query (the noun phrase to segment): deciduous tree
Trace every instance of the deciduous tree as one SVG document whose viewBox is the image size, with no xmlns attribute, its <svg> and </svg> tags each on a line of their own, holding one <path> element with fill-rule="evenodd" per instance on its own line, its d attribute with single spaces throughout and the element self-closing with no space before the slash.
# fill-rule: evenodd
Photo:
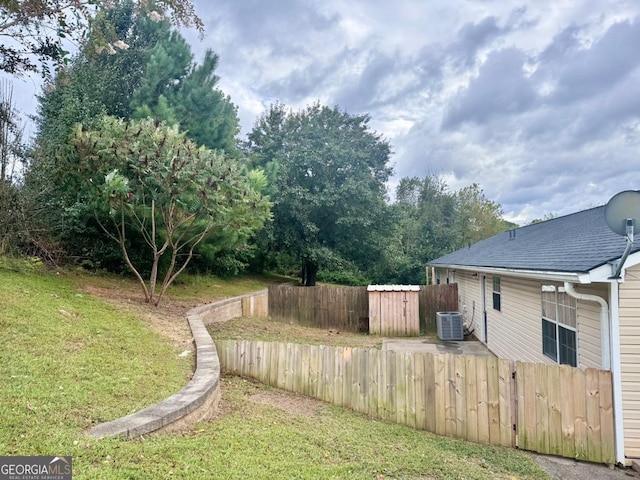
<svg viewBox="0 0 640 480">
<path fill-rule="evenodd" d="M 16 75 L 34 71 L 48 72 L 48 62 L 52 61 L 58 65 L 68 58 L 69 52 L 65 50 L 65 41 L 81 44 L 86 40 L 88 28 L 93 21 L 121 3 L 117 0 L 0 0 L 0 37 L 4 39 L 0 44 L 0 71 Z M 202 33 L 204 24 L 196 14 L 192 2 L 188 0 L 134 0 L 135 9 L 160 20 L 166 13 L 177 26 L 194 26 Z M 101 24 L 93 36 L 94 47 L 110 50 L 121 40 L 113 27 L 108 24 Z"/>
<path fill-rule="evenodd" d="M 197 146 L 175 127 L 169 127 L 149 119 L 128 122 L 105 116 L 97 129 L 85 132 L 80 126 L 74 132 L 69 149 L 63 161 L 76 165 L 80 179 L 88 178 L 89 182 L 81 185 L 87 199 L 93 199 L 96 219 L 107 236 L 118 244 L 126 264 L 140 282 L 147 302 L 158 304 L 171 283 L 187 266 L 193 257 L 194 250 L 208 235 L 227 229 L 233 230 L 244 241 L 269 217 L 269 203 L 258 190 L 265 178 L 260 171 L 246 172 L 241 165 L 217 152 Z M 145 280 L 139 267 L 129 255 L 129 238 L 133 231 L 147 244 L 151 262 L 149 277 Z M 160 260 L 165 254 L 169 257 L 163 272 Z M 155 287 L 161 276 L 161 287 Z"/>
<path fill-rule="evenodd" d="M 372 267 L 381 247 L 380 227 L 385 215 L 386 182 L 391 172 L 389 165 L 390 146 L 381 136 L 370 130 L 368 115 L 352 115 L 335 108 L 315 104 L 297 112 L 287 112 L 283 105 L 274 105 L 259 119 L 249 137 L 249 147 L 255 162 L 268 172 L 274 204 L 273 239 L 272 248 L 275 252 L 293 255 L 301 264 L 305 285 L 315 285 L 318 269 L 343 268 L 359 276 Z"/>
</svg>

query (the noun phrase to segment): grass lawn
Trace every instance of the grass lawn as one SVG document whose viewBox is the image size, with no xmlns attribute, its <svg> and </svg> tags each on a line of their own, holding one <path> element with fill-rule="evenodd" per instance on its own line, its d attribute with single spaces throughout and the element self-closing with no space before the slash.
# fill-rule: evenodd
<svg viewBox="0 0 640 480">
<path fill-rule="evenodd" d="M 226 322 L 210 324 L 207 328 L 214 339 L 236 339 L 299 343 L 318 345 L 359 347 L 366 348 L 381 348 L 383 338 L 379 336 L 338 331 L 334 329 L 319 329 L 263 319 L 249 318 L 237 318 Z"/>
<path fill-rule="evenodd" d="M 97 280 L 32 273 L 20 273 L 0 270 L 0 455 L 73 455 L 75 479 L 140 479 L 183 478 L 187 479 L 308 478 L 380 479 L 387 478 L 429 479 L 545 479 L 545 475 L 528 455 L 514 450 L 483 446 L 440 437 L 400 426 L 371 421 L 362 416 L 312 400 L 282 393 L 238 378 L 225 378 L 219 419 L 201 423 L 183 434 L 159 435 L 131 441 L 116 439 L 93 440 L 82 433 L 87 427 L 138 410 L 179 390 L 190 378 L 193 358 L 177 356 L 180 351 L 169 339 L 151 330 L 140 318 L 91 295 L 79 285 Z M 232 287 L 236 293 L 256 287 L 251 283 Z M 99 287 L 109 289 L 113 279 L 99 279 Z M 187 298 L 195 301 L 194 290 L 185 284 Z"/>
</svg>

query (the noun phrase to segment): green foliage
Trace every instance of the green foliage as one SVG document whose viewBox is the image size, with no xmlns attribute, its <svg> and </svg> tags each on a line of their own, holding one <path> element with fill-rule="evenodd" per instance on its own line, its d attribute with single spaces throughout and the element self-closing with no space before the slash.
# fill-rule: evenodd
<svg viewBox="0 0 640 480">
<path fill-rule="evenodd" d="M 314 285 L 317 271 L 336 258 L 356 266 L 351 273 L 364 272 L 373 267 L 382 243 L 380 226 L 384 225 L 386 182 L 391 172 L 388 166 L 390 147 L 380 136 L 370 131 L 368 125 L 369 117 L 365 115 L 351 115 L 338 109 L 315 104 L 299 112 L 287 112 L 283 105 L 275 104 L 259 119 L 249 136 L 248 148 L 253 162 L 264 169 L 269 179 L 269 193 L 274 202 L 274 222 L 264 236 L 269 240 L 260 247 L 272 260 L 283 253 L 293 256 L 302 267 L 308 285 Z"/>
<path fill-rule="evenodd" d="M 131 100 L 134 118 L 143 118 L 150 117 L 171 124 L 178 124 L 197 145 L 204 145 L 209 148 L 222 150 L 231 155 L 237 155 L 236 136 L 239 131 L 239 122 L 236 109 L 228 97 L 216 88 L 218 78 L 214 73 L 219 59 L 211 50 L 207 50 L 202 65 L 195 65 L 189 45 L 179 33 L 173 31 L 164 41 L 158 42 L 149 54 L 145 72 Z"/>
<path fill-rule="evenodd" d="M 500 205 L 486 198 L 484 191 L 475 183 L 470 186 L 463 188 L 456 193 L 457 207 L 456 224 L 456 228 L 462 232 L 461 238 L 459 242 L 456 246 L 460 248 L 467 244 L 474 243 L 494 235 L 509 228 L 513 225 L 502 219 L 503 211 Z"/>
<path fill-rule="evenodd" d="M 233 231 L 236 244 L 243 244 L 269 217 L 269 202 L 251 186 L 261 174 L 247 175 L 239 164 L 205 147 L 198 147 L 175 127 L 168 127 L 148 119 L 129 123 L 110 117 L 104 117 L 96 130 L 84 131 L 79 125 L 75 131 L 66 154 L 60 161 L 67 164 L 65 170 L 75 170 L 78 174 L 75 180 L 80 190 L 84 192 L 82 205 L 94 210 L 96 220 L 107 235 L 119 245 L 127 265 L 140 281 L 147 301 L 158 303 L 169 285 L 186 267 L 193 256 L 194 248 L 210 235 L 219 232 Z M 148 284 L 141 278 L 140 267 L 131 260 L 129 237 L 131 231 L 146 242 L 151 268 Z M 169 258 L 160 291 L 156 297 L 155 290 L 161 259 L 166 253 Z"/>
<path fill-rule="evenodd" d="M 549 212 L 545 214 L 544 214 L 542 218 L 538 218 L 534 219 L 529 222 L 530 226 L 531 224 L 540 223 L 549 220 L 551 220 L 557 217 L 557 214 L 551 213 L 553 212 Z M 514 228 L 517 226 L 515 225 L 508 227 L 510 228 Z"/>
<path fill-rule="evenodd" d="M 474 243 L 507 229 L 511 224 L 502 219 L 502 210 L 499 204 L 487 199 L 478 185 L 473 184 L 456 192 L 451 192 L 445 182 L 435 175 L 429 174 L 422 178 L 414 177 L 401 179 L 396 190 L 396 201 L 391 207 L 391 214 L 394 219 L 384 253 L 380 261 L 380 269 L 375 277 L 376 281 L 411 284 L 425 284 L 425 267 L 428 261 L 465 246 L 470 243 Z"/>
<path fill-rule="evenodd" d="M 103 10 L 93 19 L 89 40 L 67 68 L 59 72 L 53 82 L 47 85 L 39 99 L 37 148 L 26 177 L 26 189 L 37 205 L 32 214 L 39 224 L 38 230 L 49 234 L 52 240 L 63 245 L 71 258 L 90 268 L 107 268 L 113 271 L 123 271 L 121 252 L 115 243 L 106 241 L 99 224 L 94 217 L 88 191 L 83 186 L 94 171 L 108 172 L 99 165 L 88 169 L 65 160 L 68 155 L 68 140 L 76 124 L 81 123 L 87 131 L 99 129 L 104 114 L 128 120 L 134 117 L 152 117 L 187 130 L 186 136 L 202 144 L 221 150 L 228 156 L 237 156 L 235 135 L 238 129 L 237 110 L 227 97 L 215 88 L 218 80 L 214 73 L 218 61 L 214 53 L 208 52 L 202 66 L 195 65 L 189 46 L 179 33 L 171 31 L 169 22 L 157 22 L 138 8 L 136 1 L 115 2 L 113 8 Z M 246 235 L 229 228 L 219 230 L 204 240 L 196 251 L 201 269 L 220 271 L 216 265 L 223 264 L 226 272 L 237 271 L 248 262 L 246 252 L 236 253 L 236 248 L 244 243 Z M 148 273 L 152 267 L 144 252 L 145 239 L 132 232 L 127 241 L 131 260 Z M 121 47 L 109 53 L 100 46 L 106 31 L 122 40 Z M 121 168 L 116 161 L 110 168 Z"/>
<path fill-rule="evenodd" d="M 69 52 L 64 49 L 63 41 L 82 43 L 86 41 L 87 28 L 91 25 L 93 31 L 88 43 L 93 48 L 108 49 L 112 50 L 122 39 L 118 35 L 117 26 L 103 20 L 123 3 L 131 5 L 138 15 L 163 18 L 159 12 L 170 14 L 171 21 L 178 26 L 187 26 L 194 25 L 203 34 L 203 23 L 196 14 L 192 3 L 187 0 L 123 1 L 110 1 L 90 0 L 67 2 L 61 2 L 57 0 L 1 0 L 0 5 L 0 35 L 12 40 L 0 46 L 0 70 L 17 76 L 30 71 L 39 71 L 48 76 L 50 60 L 59 68 L 68 61 Z"/>
<path fill-rule="evenodd" d="M 15 272 L 26 273 L 43 272 L 43 264 L 40 258 L 36 257 L 16 257 L 7 255 L 7 247 L 5 242 L 0 243 L 0 269 L 10 270 Z"/>
</svg>

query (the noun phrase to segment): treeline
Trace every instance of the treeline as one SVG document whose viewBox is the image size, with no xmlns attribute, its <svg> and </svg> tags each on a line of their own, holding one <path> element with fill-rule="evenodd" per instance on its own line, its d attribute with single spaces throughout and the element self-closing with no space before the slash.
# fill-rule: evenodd
<svg viewBox="0 0 640 480">
<path fill-rule="evenodd" d="M 386 283 L 423 283 L 426 261 L 508 228 L 499 205 L 487 199 L 478 184 L 453 192 L 436 174 L 400 179 L 391 202 L 386 186 L 392 174 L 389 142 L 370 128 L 368 115 L 352 115 L 336 107 L 314 104 L 296 112 L 277 102 L 258 119 L 246 140 L 240 141 L 237 108 L 218 87 L 217 55 L 210 50 L 198 65 L 185 39 L 161 16 L 137 9 L 132 1 L 121 1 L 94 17 L 89 35 L 79 52 L 51 78 L 38 98 L 37 131 L 32 144 L 25 148 L 9 89 L 1 90 L 0 253 L 37 256 L 50 263 L 72 263 L 91 269 L 132 272 L 140 281 L 148 301 L 159 302 L 167 286 L 184 270 L 229 276 L 245 270 L 300 275 L 307 286 L 321 280 L 349 284 Z M 110 30 L 119 41 L 104 44 L 95 37 Z"/>
</svg>

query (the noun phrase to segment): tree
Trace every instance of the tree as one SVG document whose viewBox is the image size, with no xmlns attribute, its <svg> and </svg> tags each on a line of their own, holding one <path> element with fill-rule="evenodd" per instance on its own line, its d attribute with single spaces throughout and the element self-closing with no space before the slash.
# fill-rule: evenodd
<svg viewBox="0 0 640 480">
<path fill-rule="evenodd" d="M 169 127 L 149 119 L 128 122 L 105 116 L 96 130 L 86 131 L 79 126 L 75 130 L 65 157 L 60 160 L 76 166 L 79 180 L 90 179 L 80 185 L 79 203 L 93 205 L 96 220 L 109 238 L 118 244 L 125 262 L 141 284 L 146 301 L 157 305 L 174 279 L 185 269 L 193 257 L 195 247 L 209 235 L 228 229 L 235 231 L 244 240 L 263 224 L 269 215 L 269 203 L 257 190 L 264 181 L 264 175 L 259 171 L 245 172 L 239 164 L 205 147 L 198 147 L 175 127 Z M 139 266 L 134 263 L 129 253 L 131 246 L 129 240 L 132 230 L 145 241 L 151 258 L 151 267 L 148 280 L 144 280 Z M 168 263 L 162 275 L 161 257 L 168 255 Z M 164 278 L 158 292 L 156 286 L 159 276 Z"/>
<path fill-rule="evenodd" d="M 544 214 L 542 218 L 536 218 L 530 221 L 529 224 L 530 225 L 543 222 L 546 221 L 551 220 L 557 217 L 557 214 L 550 212 L 548 212 Z"/>
<path fill-rule="evenodd" d="M 469 244 L 472 244 L 496 234 L 514 226 L 514 224 L 507 222 L 502 218 L 503 212 L 502 207 L 497 203 L 487 199 L 483 191 L 476 183 L 471 185 L 460 190 L 456 193 L 457 210 L 455 227 L 461 234 L 460 238 L 455 246 L 459 248 Z"/>
<path fill-rule="evenodd" d="M 150 117 L 172 124 L 179 124 L 196 143 L 214 149 L 224 150 L 227 154 L 237 156 L 236 136 L 239 131 L 239 122 L 235 105 L 217 88 L 218 78 L 214 73 L 218 63 L 218 57 L 212 50 L 207 50 L 202 65 L 196 65 L 189 45 L 178 32 L 174 32 L 158 41 L 148 55 L 143 75 L 132 97 L 131 102 L 134 118 L 143 118 Z"/>
<path fill-rule="evenodd" d="M 0 82 L 0 183 L 12 183 L 15 179 L 17 165 L 22 160 L 24 147 L 22 142 L 23 130 L 19 120 L 19 115 L 13 100 L 13 86 L 5 79 Z"/>
<path fill-rule="evenodd" d="M 391 231 L 387 249 L 388 270 L 392 279 L 399 283 L 425 283 L 424 267 L 431 260 L 450 252 L 493 235 L 510 227 L 510 223 L 502 219 L 502 209 L 500 205 L 486 198 L 481 188 L 475 183 L 456 192 L 451 191 L 443 179 L 433 174 L 427 174 L 424 178 L 412 177 L 401 178 L 396 190 L 396 200 L 392 207 L 395 223 Z"/>
<path fill-rule="evenodd" d="M 259 119 L 249 136 L 249 150 L 256 164 L 265 169 L 270 181 L 270 193 L 274 202 L 271 249 L 274 253 L 294 256 L 301 266 L 303 281 L 307 286 L 315 285 L 319 269 L 335 268 L 360 277 L 373 266 L 382 244 L 379 227 L 385 216 L 385 184 L 392 170 L 387 166 L 391 147 L 381 136 L 369 130 L 367 115 L 351 115 L 338 109 L 315 104 L 299 112 L 288 112 L 282 104 L 275 104 Z"/>
<path fill-rule="evenodd" d="M 197 143 L 204 139 L 207 146 L 224 150 L 225 154 L 235 157 L 237 149 L 234 136 L 238 123 L 235 106 L 220 92 L 213 88 L 217 78 L 213 73 L 214 64 L 207 64 L 210 83 L 197 84 L 201 69 L 194 62 L 189 46 L 178 32 L 172 32 L 168 22 L 156 22 L 137 11 L 133 2 L 122 1 L 93 21 L 91 35 L 95 34 L 93 27 L 110 25 L 129 47 L 113 55 L 95 53 L 92 39 L 47 86 L 39 98 L 37 147 L 27 175 L 28 188 L 37 199 L 40 207 L 31 215 L 47 227 L 51 237 L 62 245 L 72 260 L 88 268 L 105 268 L 114 272 L 126 269 L 116 245 L 105 237 L 89 211 L 84 210 L 77 204 L 78 182 L 71 180 L 77 176 L 73 166 L 70 171 L 65 170 L 67 164 L 55 161 L 60 150 L 64 149 L 75 124 L 82 123 L 86 129 L 97 129 L 101 118 L 105 114 L 129 120 L 137 116 L 145 118 L 141 110 L 151 110 L 150 115 L 169 124 L 180 124 L 181 129 L 189 126 L 188 120 L 192 117 L 200 124 L 212 128 L 201 128 Z M 220 245 L 226 245 L 227 253 L 238 244 L 236 232 L 228 232 L 228 239 L 221 232 L 207 237 L 198 247 L 198 269 L 207 270 L 221 250 Z M 203 99 L 199 115 L 190 115 L 189 109 L 180 103 L 183 97 Z M 139 264 L 146 255 L 134 247 L 129 251 Z M 165 115 L 156 107 L 159 97 L 173 115 Z M 168 56 L 172 63 L 157 61 Z M 194 139 L 193 132 L 186 132 L 189 138 Z"/>
<path fill-rule="evenodd" d="M 0 255 L 14 249 L 24 240 L 26 232 L 25 217 L 21 202 L 20 192 L 17 182 L 21 175 L 19 165 L 24 159 L 24 146 L 22 142 L 23 128 L 20 123 L 19 116 L 13 101 L 13 90 L 11 84 L 5 79 L 0 84 Z"/>
<path fill-rule="evenodd" d="M 116 0 L 0 0 L 0 37 L 6 39 L 0 45 L 0 70 L 15 75 L 38 71 L 48 73 L 48 62 L 52 61 L 59 66 L 68 58 L 69 52 L 65 50 L 64 41 L 84 43 L 88 28 L 93 22 L 121 3 Z M 187 27 L 193 25 L 202 33 L 204 24 L 196 14 L 192 3 L 188 0 L 135 0 L 135 9 L 146 14 L 159 21 L 167 13 L 175 25 Z M 114 46 L 118 47 L 122 41 L 110 24 L 102 24 L 94 33 L 92 39 L 94 48 L 115 51 Z"/>
<path fill-rule="evenodd" d="M 393 208 L 396 213 L 397 229 L 402 255 L 396 268 L 396 274 L 400 283 L 424 283 L 424 267 L 429 260 L 440 256 L 450 250 L 456 243 L 457 232 L 454 228 L 454 220 L 456 213 L 455 197 L 449 190 L 447 184 L 440 178 L 433 174 L 427 174 L 424 178 L 412 177 L 401 178 L 396 190 L 396 201 Z"/>
</svg>

